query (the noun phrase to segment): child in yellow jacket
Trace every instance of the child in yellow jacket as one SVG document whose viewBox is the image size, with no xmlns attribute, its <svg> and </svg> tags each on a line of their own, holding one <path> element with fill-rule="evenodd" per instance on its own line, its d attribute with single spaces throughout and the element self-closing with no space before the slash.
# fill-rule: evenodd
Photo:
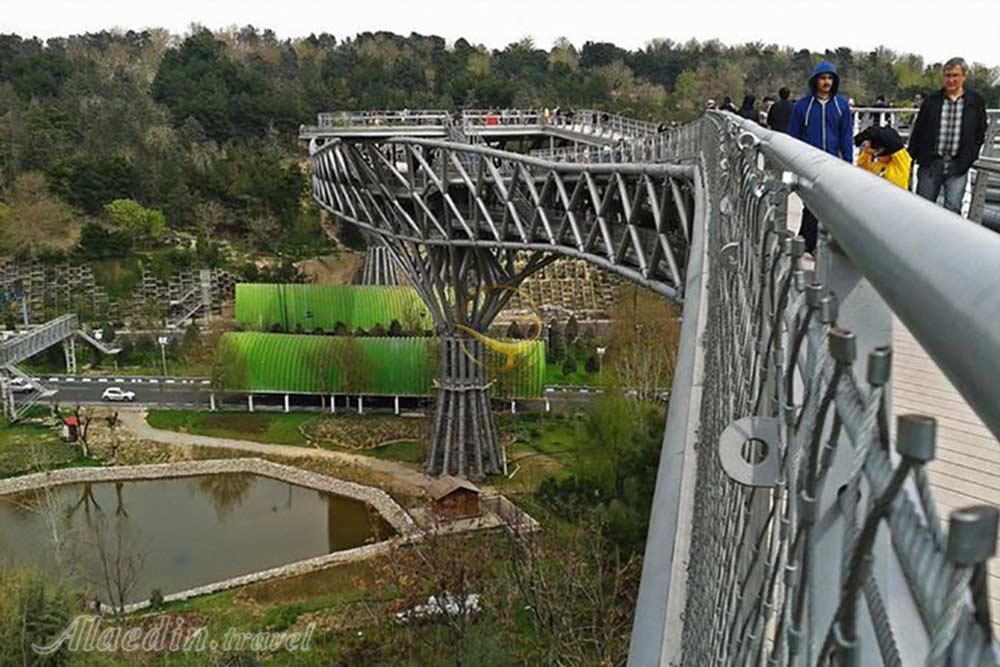
<svg viewBox="0 0 1000 667">
<path fill-rule="evenodd" d="M 898 133 L 892 127 L 871 126 L 855 136 L 854 143 L 861 149 L 857 159 L 857 166 L 885 179 L 904 189 L 909 190 L 912 161 L 911 157 Z"/>
</svg>

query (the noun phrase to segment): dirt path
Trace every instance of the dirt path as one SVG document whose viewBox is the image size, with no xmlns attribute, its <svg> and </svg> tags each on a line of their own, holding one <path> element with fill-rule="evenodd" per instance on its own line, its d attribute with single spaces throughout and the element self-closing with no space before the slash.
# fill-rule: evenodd
<svg viewBox="0 0 1000 667">
<path fill-rule="evenodd" d="M 121 411 L 120 416 L 121 423 L 138 438 L 155 442 L 182 446 L 205 447 L 235 450 L 257 454 L 274 455 L 291 458 L 330 459 L 341 463 L 357 465 L 381 473 L 416 492 L 422 492 L 435 479 L 418 471 L 395 462 L 351 453 L 290 445 L 270 444 L 225 438 L 203 436 L 153 428 L 147 423 L 145 411 Z"/>
</svg>

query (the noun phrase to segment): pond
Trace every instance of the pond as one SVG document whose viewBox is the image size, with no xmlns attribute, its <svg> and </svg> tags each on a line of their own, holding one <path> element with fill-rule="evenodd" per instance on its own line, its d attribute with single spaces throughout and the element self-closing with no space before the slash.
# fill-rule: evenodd
<svg viewBox="0 0 1000 667">
<path fill-rule="evenodd" d="M 57 578 L 69 581 L 106 603 L 111 599 L 124 599 L 125 604 L 148 599 L 153 589 L 168 594 L 385 539 L 394 531 L 375 510 L 363 502 L 257 475 L 232 473 L 168 479 L 72 484 L 8 496 L 0 496 L 0 561 L 34 565 Z"/>
</svg>

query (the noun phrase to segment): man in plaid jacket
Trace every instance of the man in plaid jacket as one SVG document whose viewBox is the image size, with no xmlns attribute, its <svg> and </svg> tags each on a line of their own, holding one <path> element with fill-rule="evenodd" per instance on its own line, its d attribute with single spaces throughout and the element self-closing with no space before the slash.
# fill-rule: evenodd
<svg viewBox="0 0 1000 667">
<path fill-rule="evenodd" d="M 943 189 L 944 195 L 944 207 L 960 215 L 969 169 L 978 157 L 985 138 L 987 119 L 984 99 L 974 91 L 964 88 L 969 66 L 963 58 L 951 58 L 943 67 L 943 88 L 928 96 L 921 106 L 909 140 L 909 151 L 919 166 L 917 188 L 917 194 L 935 203 Z"/>
</svg>

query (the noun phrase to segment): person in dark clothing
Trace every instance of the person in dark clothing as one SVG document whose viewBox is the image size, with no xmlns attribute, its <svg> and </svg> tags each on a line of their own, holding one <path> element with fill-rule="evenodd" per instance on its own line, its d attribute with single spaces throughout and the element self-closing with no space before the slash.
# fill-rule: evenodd
<svg viewBox="0 0 1000 667">
<path fill-rule="evenodd" d="M 909 139 L 909 151 L 918 166 L 917 194 L 935 203 L 940 193 L 944 190 L 944 207 L 960 215 L 969 169 L 977 158 L 985 139 L 987 121 L 985 101 L 980 95 L 964 86 L 968 70 L 966 60 L 952 57 L 943 67 L 943 87 L 926 98 L 921 105 Z"/>
<path fill-rule="evenodd" d="M 756 97 L 751 94 L 746 94 L 743 100 L 742 105 L 738 113 L 741 117 L 758 123 L 758 113 L 755 107 Z"/>
<path fill-rule="evenodd" d="M 729 96 L 725 96 L 722 104 L 720 108 L 722 111 L 726 111 L 734 113 L 738 113 L 738 110 L 733 103 Z"/>
<path fill-rule="evenodd" d="M 838 94 L 840 79 L 833 65 L 824 59 L 815 69 L 809 81 L 810 94 L 798 100 L 793 106 L 788 126 L 788 134 L 807 143 L 820 150 L 851 163 L 853 162 L 853 119 L 849 101 L 842 95 Z M 815 253 L 818 237 L 818 222 L 816 216 L 806 207 L 803 212 L 799 235 L 805 239 L 806 252 Z"/>
<path fill-rule="evenodd" d="M 779 91 L 779 100 L 770 109 L 767 116 L 767 126 L 774 131 L 784 133 L 788 133 L 788 125 L 792 112 L 793 104 L 790 99 L 790 90 L 786 87 L 782 87 Z"/>
</svg>

